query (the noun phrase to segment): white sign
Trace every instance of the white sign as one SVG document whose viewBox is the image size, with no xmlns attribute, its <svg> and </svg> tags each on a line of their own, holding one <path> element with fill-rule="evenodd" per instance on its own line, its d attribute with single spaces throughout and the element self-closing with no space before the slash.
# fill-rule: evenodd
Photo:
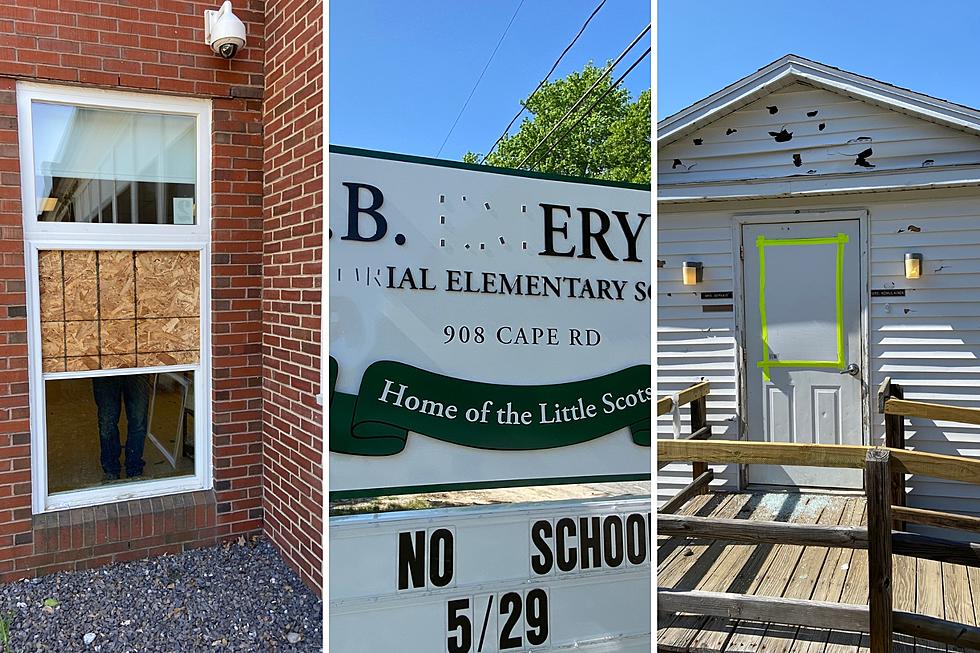
<svg viewBox="0 0 980 653">
<path fill-rule="evenodd" d="M 396 492 L 418 487 L 516 484 L 522 481 L 553 482 L 575 478 L 648 478 L 651 404 L 650 351 L 650 192 L 640 189 L 492 172 L 444 162 L 420 161 L 335 148 L 330 157 L 330 233 L 328 266 L 330 301 L 330 488 L 334 497 L 357 492 Z"/>
<path fill-rule="evenodd" d="M 408 653 L 495 653 L 552 650 L 649 652 L 651 645 L 651 502 L 647 499 L 568 501 L 333 517 L 330 522 L 330 651 L 404 651 Z"/>
</svg>

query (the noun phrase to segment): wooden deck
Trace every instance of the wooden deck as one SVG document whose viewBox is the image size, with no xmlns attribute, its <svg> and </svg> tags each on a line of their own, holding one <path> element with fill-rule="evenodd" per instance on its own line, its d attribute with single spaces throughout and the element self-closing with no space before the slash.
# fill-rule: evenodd
<svg viewBox="0 0 980 653">
<path fill-rule="evenodd" d="M 658 586 L 665 588 L 740 593 L 867 605 L 868 598 L 868 551 L 778 544 L 739 544 L 673 537 L 658 541 Z M 849 653 L 868 650 L 868 634 L 661 612 L 658 619 L 658 651 L 711 652 L 767 652 Z M 980 569 L 895 555 L 893 591 L 894 608 L 976 625 L 980 619 Z M 698 496 L 683 507 L 678 514 L 830 525 L 865 525 L 865 498 L 854 496 L 807 494 L 718 493 Z M 955 652 L 964 650 L 902 635 L 896 635 L 894 650 L 909 653 Z"/>
</svg>

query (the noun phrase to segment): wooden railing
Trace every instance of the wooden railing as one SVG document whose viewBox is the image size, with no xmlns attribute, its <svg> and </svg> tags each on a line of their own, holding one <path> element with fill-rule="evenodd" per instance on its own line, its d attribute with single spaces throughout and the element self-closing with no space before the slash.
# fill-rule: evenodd
<svg viewBox="0 0 980 653">
<path fill-rule="evenodd" d="M 711 427 L 707 422 L 707 397 L 710 392 L 710 382 L 703 380 L 677 394 L 677 407 L 690 406 L 690 434 L 680 438 L 684 441 L 709 439 L 712 433 Z M 660 513 L 674 513 L 694 496 L 708 492 L 714 475 L 703 461 L 692 461 L 692 482 L 660 507 Z M 657 417 L 665 415 L 674 411 L 674 400 L 670 397 L 664 397 L 657 400 Z M 668 463 L 658 463 L 658 469 Z"/>
<path fill-rule="evenodd" d="M 904 522 L 980 532 L 980 518 L 905 506 L 905 474 L 914 474 L 980 485 L 980 459 L 905 450 L 904 416 L 980 424 L 980 410 L 905 400 L 902 387 L 888 379 L 879 387 L 878 408 L 885 416 L 885 447 L 730 441 L 707 441 L 689 436 L 683 439 L 658 440 L 658 464 L 695 461 L 700 465 L 715 464 L 769 464 L 864 469 L 868 527 L 808 525 L 674 515 L 697 491 L 690 490 L 696 481 L 658 511 L 658 534 L 749 543 L 770 543 L 862 549 L 868 550 L 869 606 L 735 594 L 658 588 L 659 610 L 807 626 L 870 632 L 871 653 L 891 653 L 894 632 L 924 638 L 960 647 L 980 649 L 980 627 L 892 609 L 892 555 L 903 555 L 980 568 L 980 545 L 904 532 Z M 672 401 L 658 400 L 658 415 L 671 411 Z M 707 387 L 703 394 L 691 394 L 706 403 Z M 695 422 L 692 403 L 692 428 L 705 422 Z"/>
</svg>

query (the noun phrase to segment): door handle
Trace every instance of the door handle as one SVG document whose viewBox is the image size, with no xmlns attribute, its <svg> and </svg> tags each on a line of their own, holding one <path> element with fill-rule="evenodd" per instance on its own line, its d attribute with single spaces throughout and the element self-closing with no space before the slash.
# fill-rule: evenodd
<svg viewBox="0 0 980 653">
<path fill-rule="evenodd" d="M 839 371 L 840 374 L 849 374 L 853 376 L 857 376 L 860 374 L 860 370 L 859 366 L 855 363 L 850 363 L 847 367 Z"/>
</svg>

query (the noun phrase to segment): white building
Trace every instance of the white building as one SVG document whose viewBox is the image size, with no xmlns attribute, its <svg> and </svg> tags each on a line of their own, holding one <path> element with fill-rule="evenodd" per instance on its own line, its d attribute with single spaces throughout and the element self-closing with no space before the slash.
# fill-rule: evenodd
<svg viewBox="0 0 980 653">
<path fill-rule="evenodd" d="M 876 387 L 887 376 L 905 387 L 906 399 L 968 406 L 980 403 L 980 111 L 789 55 L 668 118 L 658 125 L 658 395 L 669 395 L 705 377 L 712 382 L 707 411 L 715 438 L 859 444 L 880 443 L 885 427 L 876 405 Z M 860 470 L 715 466 L 718 489 L 756 487 L 861 487 Z M 908 448 L 943 454 L 980 456 L 980 427 L 912 418 L 906 429 Z M 908 505 L 980 515 L 980 487 L 914 476 L 908 480 Z M 657 498 L 665 500 L 690 481 L 690 466 L 675 464 L 660 471 Z M 683 286 L 681 268 L 684 261 L 702 263 L 701 281 Z M 905 255 L 921 255 L 921 278 L 906 278 Z M 673 437 L 670 416 L 659 420 L 659 438 Z"/>
</svg>

